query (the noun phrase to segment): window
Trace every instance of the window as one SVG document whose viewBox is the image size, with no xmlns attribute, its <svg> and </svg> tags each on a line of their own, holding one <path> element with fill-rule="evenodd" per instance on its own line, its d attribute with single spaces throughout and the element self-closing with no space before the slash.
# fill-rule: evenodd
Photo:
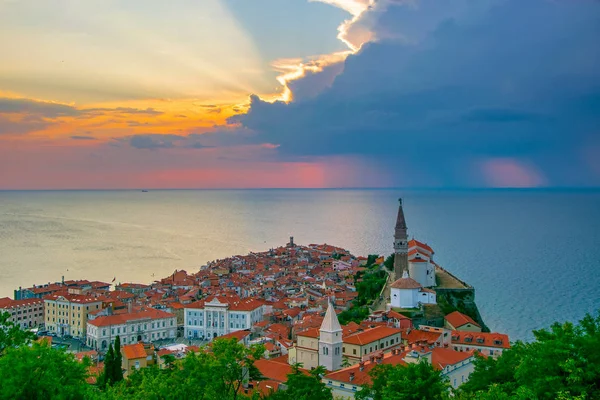
<svg viewBox="0 0 600 400">
<path fill-rule="evenodd" d="M 353 349 L 353 354 L 356 355 L 356 349 Z"/>
</svg>

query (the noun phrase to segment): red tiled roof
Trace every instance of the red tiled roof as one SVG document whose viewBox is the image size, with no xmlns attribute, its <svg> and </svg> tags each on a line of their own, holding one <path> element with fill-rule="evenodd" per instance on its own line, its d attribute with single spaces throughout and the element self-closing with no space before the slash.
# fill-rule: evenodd
<svg viewBox="0 0 600 400">
<path fill-rule="evenodd" d="M 58 297 L 62 297 L 72 303 L 77 303 L 84 304 L 101 302 L 107 299 L 103 296 L 95 297 L 86 295 L 82 295 L 65 293 L 54 293 L 56 294 L 51 294 L 44 297 L 44 300 L 57 301 Z"/>
<path fill-rule="evenodd" d="M 146 358 L 147 354 L 143 344 L 141 343 L 138 343 L 130 345 L 124 345 L 121 350 L 124 357 L 129 360 L 133 359 Z"/>
<path fill-rule="evenodd" d="M 414 239 L 413 239 L 408 242 L 408 247 L 410 248 L 415 247 L 423 249 L 433 254 L 434 252 L 432 248 L 426 244 L 425 244 Z"/>
<path fill-rule="evenodd" d="M 319 338 L 320 334 L 319 328 L 310 328 L 301 332 L 297 333 L 297 336 L 309 337 L 314 338 Z"/>
<path fill-rule="evenodd" d="M 105 316 L 99 317 L 93 320 L 88 321 L 88 324 L 98 327 L 124 324 L 130 321 L 146 319 L 152 320 L 168 318 L 174 318 L 176 315 L 160 310 L 151 308 L 140 311 L 131 313 Z"/>
<path fill-rule="evenodd" d="M 458 331 L 454 330 L 452 333 L 452 344 L 459 344 L 469 346 L 477 346 L 499 348 L 510 348 L 509 336 L 505 334 L 495 333 L 473 332 Z M 496 340 L 500 342 L 500 344 L 495 344 Z"/>
<path fill-rule="evenodd" d="M 377 327 L 365 330 L 366 331 L 355 333 L 342 339 L 344 343 L 358 345 L 363 345 L 377 341 L 396 334 L 400 334 L 401 330 L 384 326 L 377 326 Z"/>
<path fill-rule="evenodd" d="M 460 327 L 469 323 L 479 327 L 481 326 L 477 323 L 470 317 L 458 311 L 455 311 L 445 316 L 446 321 L 453 327 L 456 329 Z"/>
<path fill-rule="evenodd" d="M 245 337 L 249 336 L 251 332 L 248 330 L 241 330 L 239 331 L 235 331 L 225 335 L 219 336 L 218 339 L 228 339 L 235 338 L 239 341 L 242 341 Z"/>
<path fill-rule="evenodd" d="M 410 278 L 401 278 L 392 283 L 391 288 L 402 289 L 417 289 L 423 287 L 418 282 L 413 279 L 409 277 Z"/>
<path fill-rule="evenodd" d="M 25 299 L 19 300 L 14 300 L 7 297 L 3 298 L 0 298 L 0 309 L 31 305 L 34 304 L 43 304 L 43 300 L 38 298 Z"/>
<path fill-rule="evenodd" d="M 440 370 L 444 368 L 448 365 L 453 365 L 465 360 L 473 356 L 475 351 L 462 352 L 447 348 L 441 348 L 437 347 L 432 350 L 431 364 L 434 368 Z"/>
<path fill-rule="evenodd" d="M 387 314 L 389 318 L 394 318 L 398 320 L 406 319 L 410 319 L 410 318 L 402 314 L 392 310 L 390 310 Z"/>
<path fill-rule="evenodd" d="M 408 342 L 408 344 L 412 344 L 424 340 L 428 342 L 438 342 L 443 332 L 434 332 L 424 331 L 416 329 L 412 329 L 405 337 Z"/>
<path fill-rule="evenodd" d="M 360 363 L 325 375 L 325 379 L 334 380 L 339 382 L 350 383 L 357 386 L 372 383 L 369 373 L 375 366 L 380 365 L 376 362 L 365 361 L 361 372 L 361 367 Z M 406 353 L 396 354 L 396 355 L 389 353 L 384 355 L 381 364 L 402 365 L 407 365 L 403 360 L 403 358 Z M 354 378 L 351 380 L 351 375 Z"/>
<path fill-rule="evenodd" d="M 264 359 L 258 359 L 254 364 L 265 378 L 273 380 L 278 382 L 285 383 L 287 380 L 287 375 L 292 373 L 292 368 L 289 364 L 277 361 Z M 299 370 L 308 375 L 308 371 L 301 369 Z"/>
</svg>

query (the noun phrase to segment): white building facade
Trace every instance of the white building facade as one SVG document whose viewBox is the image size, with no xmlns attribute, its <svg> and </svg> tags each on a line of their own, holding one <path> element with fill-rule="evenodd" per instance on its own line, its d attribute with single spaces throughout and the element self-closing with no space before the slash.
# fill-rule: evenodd
<svg viewBox="0 0 600 400">
<path fill-rule="evenodd" d="M 258 322 L 262 321 L 265 313 L 265 306 L 263 302 L 255 299 L 229 299 L 225 297 L 215 297 L 207 301 L 200 301 L 186 305 L 184 311 L 184 336 L 191 339 L 197 338 L 210 340 L 217 337 L 241 330 L 249 329 Z"/>
<path fill-rule="evenodd" d="M 5 312 L 10 313 L 9 321 L 23 329 L 36 327 L 44 323 L 44 302 L 42 299 L 34 298 L 19 300 L 13 300 L 9 298 L 0 298 L 0 313 Z"/>
<path fill-rule="evenodd" d="M 410 277 L 419 283 L 422 287 L 431 287 L 436 286 L 435 271 L 435 266 L 433 263 L 433 250 L 427 245 L 412 239 L 408 244 L 408 272 Z"/>
<path fill-rule="evenodd" d="M 424 304 L 436 304 L 437 300 L 435 291 L 423 288 L 421 284 L 415 280 L 409 277 L 406 271 L 404 271 L 403 276 L 391 285 L 391 297 L 390 299 L 391 307 L 400 308 L 417 308 Z"/>
<path fill-rule="evenodd" d="M 140 311 L 124 314 L 111 315 L 98 317 L 92 320 L 88 320 L 87 327 L 87 335 L 86 342 L 88 346 L 101 351 L 108 349 L 108 347 L 119 335 L 121 344 L 133 344 L 141 341 L 146 342 L 150 342 L 162 339 L 171 339 L 176 338 L 177 324 L 175 315 L 161 310 L 153 309 L 148 309 Z"/>
<path fill-rule="evenodd" d="M 320 328 L 319 343 L 319 364 L 329 371 L 333 371 L 341 369 L 343 348 L 342 329 L 334 309 L 330 301 L 329 300 L 327 310 Z"/>
</svg>

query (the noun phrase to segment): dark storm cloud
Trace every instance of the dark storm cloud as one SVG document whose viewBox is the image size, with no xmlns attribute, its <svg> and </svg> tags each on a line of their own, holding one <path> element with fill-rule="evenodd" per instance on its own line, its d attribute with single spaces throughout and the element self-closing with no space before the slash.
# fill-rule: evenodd
<svg viewBox="0 0 600 400">
<path fill-rule="evenodd" d="M 446 184 L 466 184 L 464 170 L 470 160 L 493 157 L 518 157 L 531 161 L 550 178 L 562 182 L 561 168 L 576 168 L 578 153 L 589 137 L 600 134 L 600 2 L 589 0 L 573 1 L 517 0 L 475 2 L 454 0 L 439 7 L 439 2 L 427 1 L 390 6 L 371 17 L 374 31 L 383 40 L 365 45 L 359 53 L 347 59 L 343 73 L 337 77 L 331 88 L 313 99 L 289 104 L 265 102 L 252 95 L 249 113 L 231 117 L 229 121 L 256 133 L 254 140 L 279 144 L 282 154 L 306 156 L 355 154 L 374 158 L 392 168 L 401 164 L 408 171 L 418 171 L 438 178 Z"/>
</svg>

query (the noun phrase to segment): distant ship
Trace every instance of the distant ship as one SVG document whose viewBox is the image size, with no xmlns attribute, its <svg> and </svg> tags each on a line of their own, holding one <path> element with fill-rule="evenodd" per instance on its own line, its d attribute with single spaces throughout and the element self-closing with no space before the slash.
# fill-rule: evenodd
<svg viewBox="0 0 600 400">
<path fill-rule="evenodd" d="M 142 192 L 146 193 L 149 191 L 147 190 L 142 190 Z"/>
</svg>

